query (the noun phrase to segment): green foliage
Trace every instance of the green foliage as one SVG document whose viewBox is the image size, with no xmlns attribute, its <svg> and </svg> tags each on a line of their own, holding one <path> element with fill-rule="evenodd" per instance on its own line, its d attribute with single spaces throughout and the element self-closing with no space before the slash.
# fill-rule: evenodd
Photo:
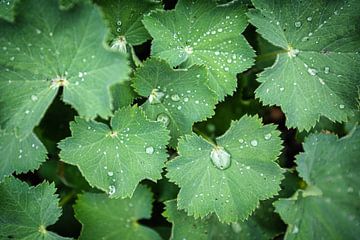
<svg viewBox="0 0 360 240">
<path fill-rule="evenodd" d="M 215 213 L 221 222 L 229 223 L 246 219 L 259 204 L 259 200 L 263 200 L 271 197 L 279 191 L 279 185 L 282 178 L 282 170 L 274 161 L 280 153 L 281 143 L 278 132 L 273 125 L 263 126 L 257 117 L 244 116 L 239 121 L 235 121 L 224 135 L 216 139 L 216 143 L 212 143 L 194 134 L 186 136 L 180 139 L 178 147 L 179 157 L 172 160 L 167 164 L 169 179 L 179 185 L 181 189 L 179 193 L 177 205 L 179 209 L 185 209 L 188 213 L 196 217 L 204 217 L 211 213 Z M 214 151 L 223 151 L 230 155 L 230 166 L 226 169 L 218 168 L 214 163 L 214 159 L 212 155 Z"/>
<path fill-rule="evenodd" d="M 360 83 L 360 72 L 359 68 L 360 56 L 358 52 L 360 45 L 360 35 L 359 26 L 351 23 L 359 21 L 360 2 L 355 0 L 347 1 L 288 1 L 276 0 L 272 1 L 262 0 L 252 0 L 257 9 L 249 11 L 250 22 L 256 26 L 259 33 L 270 42 L 284 50 L 279 53 L 273 66 L 260 73 L 257 80 L 262 83 L 256 91 L 256 95 L 266 104 L 281 106 L 287 117 L 287 126 L 308 130 L 323 116 L 333 121 L 346 121 L 358 108 L 359 100 L 358 87 Z"/>
<path fill-rule="evenodd" d="M 25 183 L 12 177 L 7 177 L 0 185 L 0 235 L 1 239 L 49 239 L 53 240 L 68 239 L 70 238 L 64 238 L 52 232 L 46 230 L 46 227 L 55 223 L 61 214 L 61 208 L 57 207 L 58 199 L 54 194 L 56 190 L 53 184 L 49 184 L 45 182 L 35 187 L 30 187 Z"/>
<path fill-rule="evenodd" d="M 360 128 L 355 128 L 348 136 L 338 139 L 332 135 L 320 134 L 312 135 L 305 140 L 304 147 L 305 152 L 298 155 L 296 161 L 299 174 L 307 184 L 306 188 L 298 190 L 291 198 L 278 200 L 275 204 L 277 210 L 285 222 L 289 224 L 285 239 L 352 239 L 360 234 L 360 205 L 359 201 L 360 181 L 358 174 L 360 170 L 359 160 L 360 158 Z"/>
<path fill-rule="evenodd" d="M 134 193 L 131 199 L 109 199 L 105 194 L 87 193 L 80 195 L 75 205 L 75 212 L 76 216 L 83 225 L 83 230 L 80 236 L 80 239 L 113 239 L 115 240 L 120 238 L 126 240 L 136 239 L 151 240 L 157 240 L 161 238 L 155 231 L 138 223 L 137 221 L 144 218 L 147 219 L 151 217 L 152 201 L 152 194 L 150 190 L 140 184 Z"/>
<path fill-rule="evenodd" d="M 357 239 L 360 234 L 359 174 L 360 144 L 360 67 L 360 2 L 356 0 L 320 0 L 308 1 L 294 0 L 0 0 L 0 239 L 86 239 L 172 240 L 301 239 Z"/>
</svg>

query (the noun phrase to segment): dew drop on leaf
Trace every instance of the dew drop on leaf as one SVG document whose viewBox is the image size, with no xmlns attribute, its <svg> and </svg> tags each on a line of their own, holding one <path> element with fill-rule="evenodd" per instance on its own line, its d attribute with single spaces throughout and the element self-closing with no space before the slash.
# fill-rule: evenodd
<svg viewBox="0 0 360 240">
<path fill-rule="evenodd" d="M 180 100 L 180 99 L 179 95 L 175 94 L 171 96 L 172 101 L 175 101 L 176 102 Z"/>
<path fill-rule="evenodd" d="M 329 67 L 325 67 L 324 69 L 324 73 L 327 74 L 329 73 L 330 68 Z"/>
<path fill-rule="evenodd" d="M 212 161 L 212 162 L 218 169 L 223 170 L 227 169 L 230 165 L 231 161 L 231 156 L 223 147 L 217 146 L 213 148 L 213 149 L 211 152 L 210 157 Z"/>
<path fill-rule="evenodd" d="M 242 232 L 241 231 L 242 229 L 239 223 L 238 222 L 234 222 L 232 223 L 231 224 L 232 230 L 236 233 Z"/>
<path fill-rule="evenodd" d="M 254 139 L 255 140 L 253 140 L 249 143 L 254 147 L 256 147 L 258 145 L 258 141 Z"/>
<path fill-rule="evenodd" d="M 295 27 L 297 27 L 297 28 L 301 27 L 301 23 L 302 22 L 298 21 L 294 23 Z"/>
<path fill-rule="evenodd" d="M 269 133 L 265 135 L 264 138 L 266 140 L 270 140 L 272 136 L 272 135 L 273 134 Z"/>
<path fill-rule="evenodd" d="M 110 170 L 107 174 L 109 175 L 107 176 L 111 176 L 109 177 L 113 176 L 114 173 L 111 171 Z"/>
<path fill-rule="evenodd" d="M 31 98 L 32 102 L 33 100 L 34 102 L 38 100 L 38 97 L 36 95 L 32 95 Z"/>
<path fill-rule="evenodd" d="M 168 115 L 164 113 L 160 113 L 157 117 L 157 121 L 161 123 L 166 127 L 169 125 L 170 121 L 169 117 Z"/>
<path fill-rule="evenodd" d="M 146 147 L 145 151 L 146 153 L 151 155 L 152 154 L 154 153 L 154 148 L 151 146 L 147 147 Z"/>
<path fill-rule="evenodd" d="M 115 186 L 111 185 L 110 184 L 108 194 L 111 195 L 113 195 L 116 191 L 116 190 Z"/>
<path fill-rule="evenodd" d="M 317 74 L 317 70 L 312 68 L 308 68 L 308 73 L 313 76 L 315 76 Z"/>
<path fill-rule="evenodd" d="M 345 107 L 345 105 L 341 104 L 339 106 L 340 109 L 344 109 Z"/>
</svg>

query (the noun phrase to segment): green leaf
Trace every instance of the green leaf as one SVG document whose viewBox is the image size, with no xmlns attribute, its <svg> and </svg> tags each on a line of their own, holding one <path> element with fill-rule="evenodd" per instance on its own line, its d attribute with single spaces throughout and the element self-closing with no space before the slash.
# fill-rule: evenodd
<svg viewBox="0 0 360 240">
<path fill-rule="evenodd" d="M 105 191 L 112 197 L 127 197 L 132 195 L 139 182 L 144 179 L 156 180 L 161 178 L 161 172 L 167 157 L 165 146 L 169 139 L 168 132 L 161 124 L 148 120 L 143 113 L 137 107 L 129 108 L 123 108 L 116 112 L 110 123 L 111 129 L 105 124 L 92 121 L 88 122 L 80 118 L 76 118 L 71 124 L 72 137 L 66 139 L 60 142 L 59 146 L 61 150 L 60 154 L 61 160 L 67 163 L 78 166 L 83 175 L 91 185 L 96 187 Z"/>
<path fill-rule="evenodd" d="M 46 230 L 47 227 L 55 223 L 61 214 L 61 208 L 58 207 L 58 199 L 55 193 L 56 190 L 53 184 L 43 183 L 34 187 L 30 187 L 25 183 L 13 177 L 8 177 L 0 185 L 0 239 L 53 239 L 51 240 L 60 239 L 71 239 L 62 237 L 52 232 Z"/>
<path fill-rule="evenodd" d="M 15 136 L 15 133 L 3 130 L 0 129 L 0 154 L 1 158 L 0 163 L 0 182 L 7 176 L 14 172 L 18 173 L 22 173 L 33 170 L 37 169 L 41 163 L 45 161 L 46 155 L 46 149 L 34 133 L 32 133 L 22 140 Z"/>
<path fill-rule="evenodd" d="M 202 66 L 193 66 L 188 69 L 173 69 L 165 62 L 154 59 L 146 60 L 142 68 L 137 69 L 135 74 L 134 85 L 135 90 L 140 95 L 149 98 L 142 106 L 147 116 L 151 119 L 159 121 L 169 128 L 171 133 L 171 146 L 175 146 L 177 142 L 178 137 L 192 132 L 192 126 L 194 122 L 204 120 L 214 114 L 214 107 L 217 101 L 215 94 L 207 87 L 207 70 Z"/>
<path fill-rule="evenodd" d="M 63 98 L 64 102 L 71 104 L 78 112 L 82 116 L 88 119 L 94 118 L 98 115 L 104 118 L 112 115 L 112 110 L 109 86 L 126 78 L 129 69 L 125 57 L 118 53 L 106 51 L 103 46 L 103 38 L 107 29 L 103 26 L 98 10 L 89 5 L 81 5 L 71 11 L 60 11 L 56 0 L 31 0 L 19 5 L 19 16 L 15 24 L 0 22 L 0 44 L 2 48 L 0 54 L 0 123 L 4 129 L 17 128 L 19 136 L 24 137 L 32 132 L 33 127 L 37 125 L 57 93 L 59 88 L 63 86 Z"/>
<path fill-rule="evenodd" d="M 245 116 L 238 121 L 233 122 L 225 134 L 217 139 L 217 144 L 213 144 L 194 134 L 186 136 L 179 140 L 178 150 L 179 156 L 169 162 L 167 176 L 181 188 L 178 197 L 178 208 L 183 209 L 195 218 L 204 217 L 211 213 L 215 213 L 221 222 L 229 223 L 246 219 L 258 205 L 260 200 L 268 199 L 277 193 L 280 189 L 279 185 L 283 177 L 281 168 L 274 161 L 280 153 L 281 143 L 278 132 L 273 125 L 262 126 L 260 118 Z"/>
<path fill-rule="evenodd" d="M 247 26 L 247 20 L 245 14 L 245 8 L 239 3 L 235 3 L 224 6 L 217 6 L 214 2 L 206 0 L 201 0 L 194 2 L 190 0 L 180 0 L 176 6 L 175 10 L 169 11 L 158 11 L 154 12 L 149 16 L 145 16 L 143 22 L 145 26 L 154 39 L 152 46 L 152 55 L 165 59 L 170 65 L 175 66 L 182 64 L 185 66 L 190 66 L 194 64 L 204 64 L 207 68 L 209 72 L 209 85 L 217 94 L 219 100 L 223 100 L 225 96 L 232 93 L 236 88 L 237 83 L 236 74 L 248 69 L 253 63 L 254 52 L 241 34 Z"/>
<path fill-rule="evenodd" d="M 360 157 L 360 128 L 358 127 L 345 137 L 339 139 L 334 135 L 318 134 L 312 135 L 305 140 L 304 147 L 304 152 L 297 156 L 296 162 L 299 175 L 306 181 L 307 185 L 306 189 L 297 191 L 293 197 L 286 199 L 281 199 L 275 202 L 276 209 L 280 214 L 283 220 L 289 224 L 285 239 L 356 239 L 360 234 L 360 204 L 359 200 L 360 184 L 360 179 L 359 175 L 360 169 L 359 161 Z"/>
<path fill-rule="evenodd" d="M 358 51 L 360 47 L 360 33 L 358 25 L 354 23 L 359 21 L 360 2 L 356 0 L 324 1 L 281 1 L 252 0 L 257 10 L 250 11 L 249 15 L 251 23 L 257 27 L 257 31 L 266 39 L 283 50 L 277 57 L 275 64 L 260 74 L 258 80 L 261 84 L 255 93 L 264 104 L 280 106 L 287 116 L 287 127 L 297 127 L 301 130 L 309 130 L 323 116 L 333 121 L 345 121 L 358 109 L 358 90 L 360 86 L 360 69 L 358 65 L 360 58 Z"/>
<path fill-rule="evenodd" d="M 17 6 L 21 0 L 1 0 L 0 3 L 0 18 L 4 19 L 10 22 L 13 22 L 15 19 L 16 10 Z"/>
<path fill-rule="evenodd" d="M 111 88 L 112 103 L 115 110 L 119 109 L 119 108 L 128 106 L 132 104 L 137 95 L 134 91 L 131 85 L 131 81 L 127 81 L 122 83 L 113 85 Z"/>
<path fill-rule="evenodd" d="M 139 185 L 131 199 L 110 199 L 104 194 L 85 193 L 80 195 L 75 205 L 75 210 L 76 218 L 82 223 L 83 227 L 80 237 L 80 239 L 116 239 L 130 240 L 134 239 L 149 240 L 156 240 L 161 238 L 155 231 L 136 222 L 141 219 L 148 219 L 151 217 L 152 201 L 152 194 L 150 190 L 143 186 Z"/>
<path fill-rule="evenodd" d="M 274 221 L 277 217 L 273 214 L 269 215 L 268 209 L 264 207 L 269 207 L 268 204 L 261 207 L 247 220 L 243 222 L 233 222 L 230 224 L 221 224 L 216 217 L 212 215 L 203 220 L 195 220 L 193 217 L 189 216 L 182 210 L 177 210 L 176 201 L 173 200 L 165 202 L 166 210 L 163 214 L 173 225 L 172 229 L 171 240 L 193 239 L 200 240 L 214 239 L 221 240 L 252 239 L 257 240 L 264 239 L 272 239 L 279 229 L 276 225 L 279 222 Z M 265 218 L 261 213 L 267 214 Z"/>
<path fill-rule="evenodd" d="M 81 2 L 85 2 L 89 0 L 59 0 L 60 9 L 63 10 L 68 10 L 72 8 L 76 5 L 80 3 Z"/>
<path fill-rule="evenodd" d="M 136 1 L 130 0 L 116 0 L 111 2 L 104 0 L 94 0 L 101 8 L 108 26 L 110 29 L 110 36 L 108 36 L 108 40 L 113 48 L 117 48 L 115 44 L 123 44 L 123 51 L 119 46 L 119 50 L 126 52 L 126 44 L 134 45 L 138 45 L 143 43 L 151 38 L 149 34 L 143 25 L 141 21 L 144 15 L 155 9 L 162 8 L 162 5 L 158 2 L 153 1 L 149 0 L 140 0 Z"/>
</svg>

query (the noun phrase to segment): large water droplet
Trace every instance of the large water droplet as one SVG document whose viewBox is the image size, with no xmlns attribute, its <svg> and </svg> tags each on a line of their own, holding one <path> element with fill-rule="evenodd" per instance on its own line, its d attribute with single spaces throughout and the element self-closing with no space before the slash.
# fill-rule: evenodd
<svg viewBox="0 0 360 240">
<path fill-rule="evenodd" d="M 161 103 L 162 99 L 165 95 L 165 94 L 157 89 L 153 89 L 148 99 L 150 104 L 157 104 Z"/>
<path fill-rule="evenodd" d="M 166 127 L 169 125 L 170 121 L 169 117 L 168 115 L 164 113 L 160 113 L 157 117 L 157 121 L 160 122 Z"/>
<path fill-rule="evenodd" d="M 211 152 L 210 157 L 212 161 L 212 162 L 218 169 L 223 170 L 227 169 L 230 166 L 231 162 L 231 156 L 223 147 L 217 146 L 213 148 L 213 149 Z"/>
<path fill-rule="evenodd" d="M 154 153 L 154 148 L 151 146 L 147 147 L 146 147 L 145 151 L 146 153 L 151 155 L 152 154 Z"/>
<path fill-rule="evenodd" d="M 295 27 L 297 27 L 297 28 L 301 27 L 301 23 L 302 22 L 298 21 L 294 23 Z"/>
<path fill-rule="evenodd" d="M 253 140 L 249 143 L 254 147 L 256 147 L 258 145 L 258 141 L 254 139 L 255 140 Z"/>
</svg>

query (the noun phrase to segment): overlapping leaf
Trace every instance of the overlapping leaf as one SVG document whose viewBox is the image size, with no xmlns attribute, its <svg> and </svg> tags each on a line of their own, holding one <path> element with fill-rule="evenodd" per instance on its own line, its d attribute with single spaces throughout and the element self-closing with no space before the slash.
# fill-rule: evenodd
<svg viewBox="0 0 360 240">
<path fill-rule="evenodd" d="M 116 239 L 131 240 L 135 239 L 148 240 L 156 240 L 161 238 L 155 231 L 136 222 L 141 219 L 148 219 L 151 217 L 152 201 L 152 194 L 150 190 L 140 185 L 139 186 L 131 199 L 110 199 L 104 194 L 87 193 L 80 195 L 75 206 L 75 210 L 76 218 L 84 225 L 79 239 Z"/>
<path fill-rule="evenodd" d="M 178 150 L 179 156 L 168 163 L 168 178 L 180 186 L 177 205 L 179 209 L 183 209 L 195 218 L 203 217 L 215 212 L 221 222 L 229 223 L 243 220 L 249 216 L 259 204 L 259 200 L 264 200 L 276 194 L 280 189 L 279 185 L 282 178 L 282 170 L 274 161 L 280 153 L 281 143 L 278 132 L 274 126 L 269 125 L 263 126 L 257 117 L 245 116 L 238 121 L 234 122 L 225 134 L 217 139 L 217 146 L 194 134 L 186 136 L 179 141 Z M 219 168 L 212 164 L 214 160 L 224 159 L 224 157 L 230 157 L 230 165 L 226 168 Z M 215 158 L 210 156 L 214 150 L 222 149 Z"/>
<path fill-rule="evenodd" d="M 156 180 L 161 178 L 161 172 L 167 157 L 165 146 L 169 139 L 168 131 L 162 124 L 148 120 L 137 107 L 129 108 L 123 108 L 116 112 L 110 123 L 111 128 L 104 124 L 92 121 L 88 122 L 78 117 L 71 125 L 72 137 L 66 139 L 59 143 L 61 151 L 60 156 L 63 161 L 78 166 L 81 172 L 91 185 L 96 187 L 105 191 L 112 197 L 124 197 L 131 196 L 139 182 L 144 179 Z"/>
<path fill-rule="evenodd" d="M 103 38 L 107 30 L 102 22 L 97 9 L 87 4 L 79 6 L 71 11 L 60 11 L 56 0 L 31 0 L 19 5 L 19 16 L 15 24 L 0 22 L 0 44 L 1 48 L 0 55 L 0 124 L 6 129 L 16 128 L 21 138 L 30 134 L 34 126 L 38 124 L 41 118 L 61 86 L 64 86 L 63 100 L 72 105 L 84 118 L 93 118 L 99 115 L 104 118 L 111 115 L 111 102 L 109 90 L 109 86 L 126 78 L 129 69 L 124 56 L 118 53 L 106 51 L 103 46 Z"/>
<path fill-rule="evenodd" d="M 195 220 L 193 217 L 189 216 L 182 210 L 177 210 L 176 201 L 169 201 L 165 203 L 166 207 L 166 210 L 163 215 L 173 224 L 172 229 L 171 240 L 193 239 L 200 240 L 214 239 L 219 240 L 225 240 L 232 239 L 230 240 L 243 239 L 254 239 L 258 240 L 263 239 L 272 239 L 279 229 L 276 225 L 278 223 L 274 214 L 268 211 L 268 204 L 257 210 L 256 213 L 260 212 L 266 212 L 267 217 L 266 219 L 260 214 L 251 216 L 249 219 L 243 222 L 234 222 L 230 224 L 221 224 L 216 217 L 212 216 L 204 220 Z"/>
<path fill-rule="evenodd" d="M 12 177 L 8 177 L 0 185 L 0 239 L 45 239 L 60 240 L 71 239 L 62 237 L 45 229 L 47 227 L 55 223 L 61 214 L 61 208 L 58 207 L 58 197 L 54 194 L 56 190 L 54 184 L 43 183 L 34 187 L 30 187 L 25 183 Z"/>
<path fill-rule="evenodd" d="M 252 0 L 257 10 L 249 11 L 250 22 L 258 28 L 258 32 L 271 43 L 283 49 L 283 53 L 278 54 L 277 59 L 273 66 L 260 74 L 258 80 L 262 83 L 255 93 L 265 104 L 281 106 L 287 117 L 287 126 L 308 130 L 314 126 L 319 117 L 323 116 L 333 121 L 346 121 L 358 108 L 360 81 L 360 70 L 359 66 L 360 58 L 358 51 L 360 47 L 360 29 L 358 24 L 359 20 L 360 2 L 356 0 L 344 1 L 312 1 Z"/>
<path fill-rule="evenodd" d="M 13 173 L 13 172 L 20 173 L 26 172 L 38 168 L 43 161 L 44 163 L 46 156 L 46 150 L 35 134 L 32 133 L 24 139 L 22 140 L 15 136 L 14 132 L 4 131 L 6 130 L 0 130 L 0 182 L 2 181 L 4 177 Z"/>
<path fill-rule="evenodd" d="M 15 19 L 15 11 L 17 6 L 21 0 L 1 0 L 0 3 L 0 18 L 2 18 L 8 21 L 13 22 Z"/>
<path fill-rule="evenodd" d="M 222 6 L 217 6 L 214 2 L 206 0 L 200 0 L 196 1 L 188 0 L 180 0 L 176 6 L 175 10 L 169 11 L 158 11 L 154 12 L 149 16 L 144 17 L 143 21 L 146 28 L 154 39 L 152 45 L 152 54 L 165 60 L 173 66 L 181 65 L 190 66 L 193 64 L 205 64 L 209 72 L 209 85 L 218 95 L 218 100 L 223 100 L 226 95 L 230 94 L 235 90 L 237 83 L 236 74 L 248 69 L 253 63 L 253 59 L 254 55 L 253 51 L 245 39 L 241 34 L 247 25 L 247 20 L 245 14 L 245 9 L 237 2 Z"/>
<path fill-rule="evenodd" d="M 104 0 L 96 0 L 95 2 L 100 5 L 103 12 L 108 25 L 111 31 L 111 35 L 109 37 L 111 45 L 115 48 L 120 48 L 120 44 L 123 43 L 123 50 L 126 50 L 126 43 L 133 45 L 138 45 L 142 43 L 151 38 L 149 34 L 143 25 L 141 21 L 144 15 L 157 8 L 162 8 L 162 5 L 158 2 L 153 1 L 149 0 L 140 0 L 136 1 L 130 0 L 116 0 L 111 2 Z"/>
<path fill-rule="evenodd" d="M 173 70 L 168 64 L 163 61 L 151 59 L 144 63 L 144 66 L 138 69 L 135 74 L 134 85 L 136 91 L 142 96 L 148 97 L 148 100 L 142 107 L 149 118 L 160 121 L 170 129 L 172 138 L 170 144 L 175 147 L 178 137 L 187 134 L 191 133 L 193 123 L 197 121 L 201 121 L 214 114 L 213 110 L 217 100 L 215 94 L 207 87 L 207 72 L 205 68 L 201 66 L 193 66 L 188 69 Z"/>
<path fill-rule="evenodd" d="M 308 185 L 306 189 L 297 191 L 293 197 L 286 199 L 281 199 L 275 203 L 276 209 L 280 214 L 283 219 L 289 226 L 285 238 L 286 239 L 356 239 L 360 234 L 360 204 L 359 200 L 360 184 L 360 179 L 359 175 L 360 169 L 359 161 L 360 157 L 360 128 L 357 128 L 347 136 L 340 139 L 333 135 L 328 135 L 322 134 L 312 135 L 305 140 L 304 147 L 305 152 L 300 154 L 296 160 L 298 172 Z"/>
</svg>

